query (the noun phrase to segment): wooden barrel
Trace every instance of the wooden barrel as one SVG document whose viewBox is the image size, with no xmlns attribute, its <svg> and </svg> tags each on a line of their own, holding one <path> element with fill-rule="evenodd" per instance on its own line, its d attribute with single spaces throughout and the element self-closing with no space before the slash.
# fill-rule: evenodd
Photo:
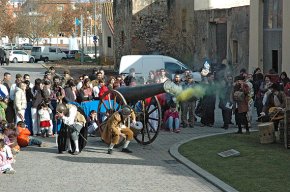
<svg viewBox="0 0 290 192">
<path fill-rule="evenodd" d="M 262 123 L 258 125 L 259 131 L 260 143 L 263 144 L 273 143 L 275 141 L 274 126 L 273 122 L 265 122 L 267 123 Z"/>
</svg>

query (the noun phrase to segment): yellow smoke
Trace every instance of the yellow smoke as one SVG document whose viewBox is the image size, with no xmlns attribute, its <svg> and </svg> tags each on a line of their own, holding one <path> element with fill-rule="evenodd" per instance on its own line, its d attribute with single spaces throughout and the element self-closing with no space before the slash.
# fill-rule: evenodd
<svg viewBox="0 0 290 192">
<path fill-rule="evenodd" d="M 200 98 L 204 96 L 205 94 L 205 89 L 200 86 L 196 86 L 192 88 L 188 88 L 184 90 L 176 97 L 177 101 L 186 101 L 192 98 L 193 97 Z"/>
</svg>

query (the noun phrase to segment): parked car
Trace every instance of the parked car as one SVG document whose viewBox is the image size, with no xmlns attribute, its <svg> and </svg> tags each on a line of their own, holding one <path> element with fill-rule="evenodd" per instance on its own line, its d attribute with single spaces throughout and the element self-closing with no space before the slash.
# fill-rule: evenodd
<svg viewBox="0 0 290 192">
<path fill-rule="evenodd" d="M 59 47 L 47 46 L 34 46 L 31 51 L 31 55 L 34 56 L 36 61 L 37 61 L 41 60 L 45 62 L 50 61 L 54 61 L 64 59 L 68 58 L 67 57 L 67 56 L 64 52 L 63 53 Z"/>
<path fill-rule="evenodd" d="M 33 46 L 34 45 L 27 43 L 23 43 L 25 44 L 20 45 L 20 49 L 27 50 L 31 50 Z"/>
<path fill-rule="evenodd" d="M 67 59 L 75 59 L 75 54 L 80 52 L 78 51 L 80 50 L 75 50 L 61 49 L 63 53 L 64 52 L 67 56 Z"/>
<path fill-rule="evenodd" d="M 4 43 L 2 46 L 3 49 L 6 50 L 11 50 L 14 49 L 12 50 L 16 49 L 16 45 L 12 43 Z"/>
<path fill-rule="evenodd" d="M 19 62 L 25 62 L 34 63 L 35 59 L 32 55 L 30 55 L 24 51 L 18 50 L 13 50 L 9 52 L 9 61 L 12 62 L 16 63 Z"/>
</svg>

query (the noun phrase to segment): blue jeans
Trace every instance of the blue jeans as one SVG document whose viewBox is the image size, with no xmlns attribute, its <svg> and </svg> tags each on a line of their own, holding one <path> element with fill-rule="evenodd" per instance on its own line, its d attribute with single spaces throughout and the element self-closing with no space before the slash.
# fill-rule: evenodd
<svg viewBox="0 0 290 192">
<path fill-rule="evenodd" d="M 31 137 L 29 137 L 30 141 L 29 139 L 29 145 L 28 143 L 29 146 L 34 145 L 41 145 L 42 143 L 42 141 L 34 137 L 29 136 Z"/>
<path fill-rule="evenodd" d="M 180 121 L 179 118 L 177 118 L 169 117 L 166 122 L 166 128 L 169 129 L 178 129 L 180 125 Z"/>
</svg>

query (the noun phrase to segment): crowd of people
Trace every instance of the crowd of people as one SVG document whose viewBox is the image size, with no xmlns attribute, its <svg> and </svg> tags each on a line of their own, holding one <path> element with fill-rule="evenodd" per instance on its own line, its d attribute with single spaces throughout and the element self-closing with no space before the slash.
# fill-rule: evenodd
<svg viewBox="0 0 290 192">
<path fill-rule="evenodd" d="M 224 72 L 224 78 L 217 80 L 213 71 L 206 74 L 201 73 L 201 80 L 197 81 L 190 70 L 186 70 L 183 74 L 175 74 L 173 78 L 169 77 L 165 69 L 150 71 L 147 78 L 137 77 L 133 67 L 128 75 L 107 76 L 103 69 L 94 69 L 92 74 L 84 74 L 76 78 L 72 78 L 68 70 L 61 75 L 57 74 L 54 67 L 50 67 L 45 73 L 43 78 L 38 78 L 31 82 L 29 74 L 16 74 L 14 82 L 9 72 L 4 72 L 4 77 L 0 84 L 0 155 L 0 172 L 5 173 L 15 173 L 10 164 L 14 162 L 14 155 L 23 147 L 30 145 L 46 146 L 38 137 L 53 137 L 57 130 L 57 120 L 61 120 L 66 125 L 72 127 L 71 137 L 65 140 L 63 148 L 58 150 L 61 152 L 69 148 L 70 153 L 77 155 L 81 150 L 77 142 L 79 133 L 86 122 L 88 134 L 94 135 L 98 129 L 97 112 L 92 110 L 85 120 L 74 110 L 74 117 L 70 116 L 68 111 L 74 108 L 66 104 L 63 108 L 56 108 L 59 104 L 75 102 L 81 103 L 99 99 L 109 90 L 124 86 L 135 86 L 141 84 L 163 83 L 168 80 L 173 82 L 184 90 L 200 85 L 205 90 L 202 97 L 189 96 L 186 100 L 177 101 L 174 95 L 164 93 L 157 96 L 162 106 L 162 128 L 170 132 L 180 133 L 181 128 L 193 128 L 200 117 L 201 126 L 213 127 L 215 123 L 215 110 L 216 102 L 220 101 L 217 106 L 222 110 L 223 124 L 222 128 L 227 129 L 233 124 L 233 115 L 238 129 L 238 134 L 242 134 L 245 127 L 247 135 L 252 122 L 252 111 L 255 106 L 258 117 L 257 121 L 272 121 L 270 108 L 274 107 L 283 110 L 286 96 L 290 96 L 290 80 L 285 71 L 279 75 L 272 71 L 265 75 L 258 67 L 251 75 L 243 68 L 238 76 L 234 76 L 229 73 Z M 119 136 L 124 135 L 129 141 L 133 137 L 131 132 L 119 130 L 119 134 L 115 133 L 110 138 L 108 153 L 111 155 L 113 146 L 118 143 Z M 125 142 L 122 152 L 131 152 L 127 147 L 129 143 Z M 129 116 L 124 112 L 114 116 L 117 117 Z M 28 120 L 32 121 L 30 127 L 26 127 Z M 70 122 L 80 116 L 80 121 Z M 278 121 L 274 121 L 276 130 L 278 127 Z M 74 151 L 70 145 L 71 140 L 74 144 Z"/>
</svg>

